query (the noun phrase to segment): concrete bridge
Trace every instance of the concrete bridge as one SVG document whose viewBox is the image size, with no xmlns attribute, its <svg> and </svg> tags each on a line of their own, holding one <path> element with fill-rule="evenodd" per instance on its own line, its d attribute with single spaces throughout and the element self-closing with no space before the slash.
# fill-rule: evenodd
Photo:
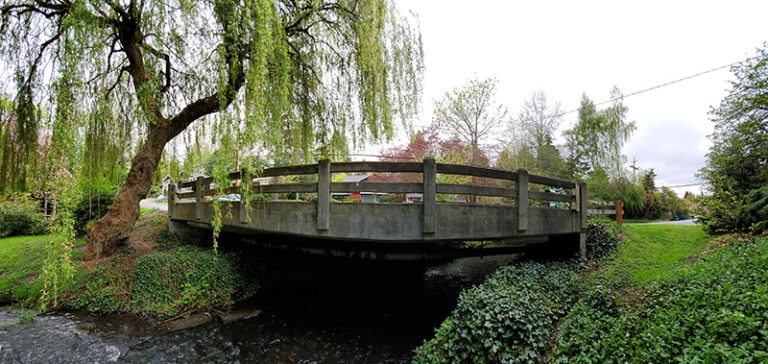
<svg viewBox="0 0 768 364">
<path fill-rule="evenodd" d="M 218 196 L 222 217 L 222 241 L 231 238 L 272 247 L 326 255 L 395 260 L 436 259 L 460 256 L 503 254 L 533 249 L 552 253 L 585 254 L 585 232 L 587 225 L 586 184 L 530 174 L 523 170 L 510 170 L 438 163 L 432 158 L 421 162 L 333 162 L 323 159 L 316 164 L 287 166 L 264 169 L 256 177 L 237 172 L 229 174 L 226 185 L 216 186 L 212 177 L 201 177 L 169 186 L 169 204 L 170 230 L 190 238 L 210 237 L 216 196 L 243 193 L 251 202 L 230 201 Z M 338 202 L 333 196 L 360 193 L 376 196 L 416 196 L 417 201 L 409 203 L 360 202 Z M 364 174 L 378 179 L 351 178 L 360 182 L 334 182 L 333 176 L 343 174 Z M 263 198 L 279 194 L 304 195 L 306 200 Z M 454 196 L 472 196 L 473 203 L 454 203 Z M 465 182 L 471 177 L 474 184 L 456 183 L 458 176 Z M 286 175 L 303 182 L 285 183 Z M 388 182 L 388 180 L 409 180 L 418 182 Z"/>
</svg>

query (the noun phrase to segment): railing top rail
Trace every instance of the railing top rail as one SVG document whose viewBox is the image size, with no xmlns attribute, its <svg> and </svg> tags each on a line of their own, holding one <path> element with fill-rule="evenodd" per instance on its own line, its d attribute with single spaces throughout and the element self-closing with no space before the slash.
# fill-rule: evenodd
<svg viewBox="0 0 768 364">
<path fill-rule="evenodd" d="M 412 173 L 423 173 L 423 166 L 422 162 L 338 162 L 330 164 L 331 173 L 354 172 Z M 495 168 L 443 163 L 436 163 L 436 173 L 472 176 L 517 181 L 520 171 Z M 307 174 L 318 174 L 318 164 L 306 164 L 304 165 L 295 165 L 274 167 L 264 169 L 254 177 L 270 177 Z M 568 180 L 530 174 L 527 179 L 532 183 L 572 189 L 576 187 L 576 183 Z M 179 188 L 194 188 L 196 181 L 192 180 L 178 183 Z M 243 172 L 233 172 L 228 175 L 228 179 L 234 180 L 243 178 Z M 214 181 L 213 177 L 203 177 L 202 184 L 209 184 Z"/>
</svg>

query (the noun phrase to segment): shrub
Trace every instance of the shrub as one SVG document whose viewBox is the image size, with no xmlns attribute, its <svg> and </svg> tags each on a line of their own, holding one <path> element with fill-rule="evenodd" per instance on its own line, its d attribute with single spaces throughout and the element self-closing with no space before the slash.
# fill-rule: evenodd
<svg viewBox="0 0 768 364">
<path fill-rule="evenodd" d="M 612 231 L 608 225 L 593 222 L 588 225 L 586 241 L 587 255 L 589 259 L 598 261 L 614 252 L 620 241 L 620 239 L 614 231 Z"/>
<path fill-rule="evenodd" d="M 572 270 L 576 265 L 575 261 L 542 263 L 528 261 L 500 268 L 482 284 L 462 293 L 456 308 L 437 330 L 435 337 L 416 350 L 415 363 L 471 362 L 476 363 L 533 363 L 541 361 L 558 319 L 567 313 L 578 289 L 577 276 Z"/>
<path fill-rule="evenodd" d="M 104 216 L 114 201 L 114 194 L 107 192 L 94 192 L 84 194 L 78 201 L 73 210 L 73 217 L 75 221 L 75 230 L 78 235 L 82 235 L 86 233 L 90 222 L 98 219 Z"/>
<path fill-rule="evenodd" d="M 0 202 L 0 238 L 21 235 L 38 235 L 47 233 L 48 227 L 48 223 L 44 215 L 38 211 L 38 206 L 37 202 L 31 199 L 26 195 L 12 195 Z"/>
</svg>

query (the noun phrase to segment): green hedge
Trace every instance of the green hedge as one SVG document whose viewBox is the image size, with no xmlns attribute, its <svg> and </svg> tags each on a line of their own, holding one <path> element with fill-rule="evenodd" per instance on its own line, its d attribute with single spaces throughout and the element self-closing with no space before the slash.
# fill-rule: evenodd
<svg viewBox="0 0 768 364">
<path fill-rule="evenodd" d="M 21 235 L 39 235 L 46 234 L 48 229 L 48 223 L 45 217 L 38 210 L 38 202 L 25 195 L 11 195 L 0 201 L 0 238 Z"/>
<path fill-rule="evenodd" d="M 482 284 L 462 293 L 457 307 L 436 331 L 436 335 L 416 350 L 415 363 L 442 363 L 446 362 L 461 363 L 536 363 L 542 359 L 558 319 L 569 311 L 578 290 L 578 279 L 573 270 L 579 264 L 575 261 L 540 263 L 530 261 L 513 264 L 499 269 Z"/>
</svg>

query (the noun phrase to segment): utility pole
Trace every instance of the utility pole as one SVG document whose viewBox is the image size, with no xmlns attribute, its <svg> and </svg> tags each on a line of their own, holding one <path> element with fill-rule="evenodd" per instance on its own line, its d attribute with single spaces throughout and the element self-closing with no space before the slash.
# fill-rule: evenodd
<svg viewBox="0 0 768 364">
<path fill-rule="evenodd" d="M 636 183 L 636 171 L 640 169 L 640 168 L 636 166 L 636 157 L 633 157 L 633 161 L 632 165 L 628 166 L 633 170 L 633 183 Z"/>
</svg>

